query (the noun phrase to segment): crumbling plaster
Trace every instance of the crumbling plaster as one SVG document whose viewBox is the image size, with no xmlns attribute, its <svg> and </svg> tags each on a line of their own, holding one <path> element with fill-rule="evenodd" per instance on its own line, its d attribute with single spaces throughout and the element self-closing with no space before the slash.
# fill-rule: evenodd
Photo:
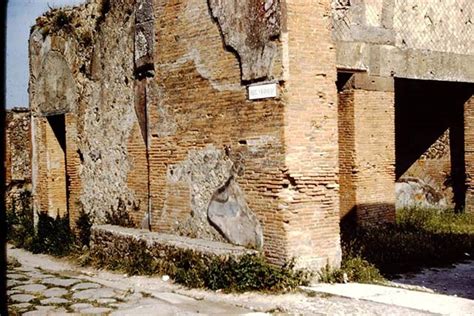
<svg viewBox="0 0 474 316">
<path fill-rule="evenodd" d="M 131 105 L 134 99 L 133 74 L 133 52 L 134 46 L 132 33 L 134 22 L 134 1 L 112 1 L 109 12 L 105 12 L 101 1 L 93 1 L 78 8 L 64 10 L 72 19 L 71 23 L 75 25 L 74 34 L 67 26 L 54 32 L 48 31 L 40 23 L 33 28 L 30 40 L 30 67 L 31 71 L 30 86 L 30 100 L 34 123 L 35 160 L 38 162 L 42 144 L 38 121 L 46 115 L 57 114 L 65 114 L 74 118 L 74 122 L 66 126 L 67 147 L 77 161 L 78 173 L 80 180 L 80 193 L 75 201 L 70 201 L 69 208 L 81 208 L 97 217 L 99 223 L 103 218 L 104 212 L 117 207 L 119 198 L 123 199 L 130 208 L 135 201 L 134 194 L 127 186 L 128 174 L 134 163 L 128 156 L 126 145 L 131 130 L 137 118 Z M 87 40 L 77 35 L 89 32 L 92 38 Z M 49 18 L 54 20 L 54 12 Z M 35 179 L 40 176 L 37 170 Z M 123 23 L 116 23 L 119 19 Z"/>
</svg>

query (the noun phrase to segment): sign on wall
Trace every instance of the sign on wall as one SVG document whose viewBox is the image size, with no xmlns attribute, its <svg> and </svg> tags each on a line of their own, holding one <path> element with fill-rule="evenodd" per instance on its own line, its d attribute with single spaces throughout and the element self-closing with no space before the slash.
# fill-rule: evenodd
<svg viewBox="0 0 474 316">
<path fill-rule="evenodd" d="M 252 85 L 248 87 L 248 92 L 249 100 L 255 100 L 267 98 L 273 98 L 277 97 L 278 92 L 277 89 L 277 84 L 275 83 L 268 83 L 264 84 Z"/>
</svg>

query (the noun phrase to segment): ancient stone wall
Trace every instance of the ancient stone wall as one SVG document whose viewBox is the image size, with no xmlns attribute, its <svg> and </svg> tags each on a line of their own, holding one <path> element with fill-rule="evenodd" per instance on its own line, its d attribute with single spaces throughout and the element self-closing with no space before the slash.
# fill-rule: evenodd
<svg viewBox="0 0 474 316">
<path fill-rule="evenodd" d="M 30 125 L 30 112 L 25 108 L 14 108 L 11 110 L 7 111 L 5 125 L 5 160 L 4 160 L 6 188 L 5 195 L 5 205 L 7 210 L 18 209 L 23 206 L 21 199 L 26 197 L 28 200 L 31 192 L 31 148 Z"/>
<path fill-rule="evenodd" d="M 281 78 L 281 45 L 278 40 L 270 42 L 266 33 L 249 46 L 243 41 L 228 39 L 234 48 L 228 49 L 225 34 L 231 38 L 243 38 L 251 33 L 252 29 L 232 29 L 231 11 L 235 10 L 247 15 L 248 3 L 229 5 L 219 2 L 212 2 L 209 7 L 206 1 L 191 0 L 174 2 L 162 1 L 155 3 L 156 30 L 155 77 L 149 81 L 150 100 L 149 107 L 151 142 L 150 163 L 151 167 L 152 219 L 152 229 L 189 236 L 217 240 L 226 240 L 239 244 L 263 247 L 269 257 L 283 259 L 286 250 L 278 238 L 284 239 L 285 232 L 276 210 L 278 206 L 278 193 L 283 184 L 284 147 L 282 131 L 284 110 L 281 99 L 257 101 L 248 101 L 246 87 L 241 81 L 262 79 L 277 80 Z M 269 56 L 253 61 L 252 53 L 261 48 Z"/>
<path fill-rule="evenodd" d="M 46 209 L 48 195 L 55 192 L 46 192 L 44 180 L 48 175 L 47 168 L 49 158 L 46 154 L 45 137 L 49 117 L 53 115 L 64 115 L 65 133 L 66 179 L 69 211 L 73 222 L 77 218 L 78 210 L 83 209 L 97 216 L 99 222 L 103 220 L 104 213 L 117 208 L 121 198 L 136 222 L 140 222 L 148 205 L 143 196 L 134 192 L 134 187 L 142 189 L 142 182 L 127 182 L 135 169 L 141 169 L 142 160 L 131 158 L 137 156 L 133 148 L 128 152 L 129 139 L 137 136 L 132 133 L 137 123 L 137 115 L 134 109 L 134 45 L 133 34 L 135 22 L 134 1 L 92 1 L 86 5 L 73 9 L 56 9 L 39 18 L 30 38 L 30 100 L 33 113 L 34 157 L 35 164 L 34 175 L 35 206 L 37 210 Z"/>
<path fill-rule="evenodd" d="M 333 35 L 337 43 L 337 63 L 340 68 L 365 70 L 375 75 L 417 79 L 474 82 L 474 70 L 470 66 L 474 61 L 474 54 L 472 42 L 474 27 L 471 21 L 474 11 L 474 3 L 468 0 L 430 1 L 406 0 L 392 0 L 388 1 L 380 0 L 333 0 Z"/>
<path fill-rule="evenodd" d="M 276 264 L 296 256 L 299 265 L 317 269 L 327 264 L 338 265 L 340 260 L 338 213 L 338 182 L 337 121 L 335 53 L 328 24 L 329 1 L 311 1 L 307 3 L 272 1 L 250 1 L 235 2 L 195 0 L 181 1 L 118 0 L 104 1 L 96 0 L 73 10 L 54 10 L 38 20 L 30 39 L 31 71 L 30 96 L 33 112 L 34 158 L 33 174 L 36 210 L 45 209 L 55 192 L 47 184 L 52 155 L 48 155 L 48 133 L 52 117 L 64 117 L 64 136 L 53 133 L 59 143 L 64 138 L 65 173 L 68 210 L 74 222 L 80 208 L 92 214 L 98 223 L 103 222 L 105 212 L 117 208 L 120 198 L 137 225 L 157 231 L 195 238 L 226 242 L 261 249 Z M 275 98 L 249 100 L 247 85 L 274 83 L 278 92 Z M 318 43 L 316 55 L 313 43 Z M 311 31 L 316 26 L 321 32 Z"/>
</svg>

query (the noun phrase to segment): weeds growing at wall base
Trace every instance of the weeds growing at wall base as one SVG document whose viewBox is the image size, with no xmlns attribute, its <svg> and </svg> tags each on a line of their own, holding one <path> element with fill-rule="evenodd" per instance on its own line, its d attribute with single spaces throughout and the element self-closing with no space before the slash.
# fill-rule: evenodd
<svg viewBox="0 0 474 316">
<path fill-rule="evenodd" d="M 358 227 L 351 230 L 343 230 L 342 238 L 343 256 L 343 268 L 349 266 L 349 262 L 363 264 L 359 259 L 354 262 L 354 258 L 365 260 L 376 268 L 386 277 L 392 277 L 404 272 L 415 272 L 424 267 L 440 266 L 454 263 L 474 256 L 474 214 L 464 213 L 458 214 L 451 210 L 444 211 L 422 208 L 398 209 L 396 223 L 373 226 Z"/>
<path fill-rule="evenodd" d="M 308 284 L 312 276 L 308 271 L 295 269 L 293 260 L 282 267 L 270 264 L 261 254 L 248 254 L 238 258 L 223 256 L 206 255 L 189 249 L 184 249 L 167 246 L 150 249 L 145 241 L 132 238 L 115 240 L 112 245 L 98 244 L 91 249 L 90 257 L 92 264 L 100 268 L 123 271 L 130 275 L 168 275 L 177 283 L 193 288 L 207 288 L 213 290 L 222 290 L 226 292 L 262 291 L 277 292 L 285 292 L 294 289 L 298 286 Z"/>
</svg>

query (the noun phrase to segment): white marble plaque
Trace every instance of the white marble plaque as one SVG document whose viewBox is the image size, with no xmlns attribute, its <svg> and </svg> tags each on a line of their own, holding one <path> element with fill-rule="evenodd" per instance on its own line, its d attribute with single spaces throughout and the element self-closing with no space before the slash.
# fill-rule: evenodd
<svg viewBox="0 0 474 316">
<path fill-rule="evenodd" d="M 277 84 L 275 83 L 268 83 L 266 84 L 252 85 L 248 87 L 248 90 L 249 100 L 254 100 L 268 98 L 273 98 L 277 97 Z"/>
</svg>

